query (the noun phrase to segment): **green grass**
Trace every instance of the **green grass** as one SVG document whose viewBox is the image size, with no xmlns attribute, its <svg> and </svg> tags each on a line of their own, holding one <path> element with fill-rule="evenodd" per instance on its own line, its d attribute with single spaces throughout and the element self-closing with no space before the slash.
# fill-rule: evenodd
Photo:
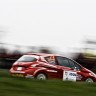
<svg viewBox="0 0 96 96">
<path fill-rule="evenodd" d="M 88 84 L 89 83 L 79 82 L 67 82 L 56 80 L 52 80 L 40 81 L 32 79 L 20 78 L 11 77 L 9 74 L 9 72 L 4 70 L 0 70 L 0 96 L 96 96 L 96 83 Z"/>
</svg>

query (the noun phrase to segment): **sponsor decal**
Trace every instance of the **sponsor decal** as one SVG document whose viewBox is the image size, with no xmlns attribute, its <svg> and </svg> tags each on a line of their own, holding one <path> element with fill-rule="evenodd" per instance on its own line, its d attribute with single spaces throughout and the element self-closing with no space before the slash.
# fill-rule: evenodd
<svg viewBox="0 0 96 96">
<path fill-rule="evenodd" d="M 13 73 L 26 73 L 23 71 L 10 71 Z"/>
<path fill-rule="evenodd" d="M 46 70 L 49 72 L 58 72 L 55 70 Z"/>
<path fill-rule="evenodd" d="M 66 81 L 76 81 L 76 79 L 77 73 L 73 71 L 63 71 L 63 80 Z"/>
<path fill-rule="evenodd" d="M 83 77 L 79 74 L 77 74 L 76 79 L 77 80 L 81 80 L 82 78 Z"/>
<path fill-rule="evenodd" d="M 20 77 L 24 77 L 24 75 L 22 74 L 12 74 L 12 76 Z"/>
</svg>

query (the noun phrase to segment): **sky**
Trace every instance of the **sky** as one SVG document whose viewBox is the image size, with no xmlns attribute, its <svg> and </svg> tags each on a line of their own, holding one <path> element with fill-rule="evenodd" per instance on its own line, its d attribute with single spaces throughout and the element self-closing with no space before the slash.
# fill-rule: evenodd
<svg viewBox="0 0 96 96">
<path fill-rule="evenodd" d="M 55 46 L 64 51 L 69 51 L 69 48 L 73 48 L 77 47 L 78 48 L 83 46 L 82 43 L 84 40 L 90 37 L 93 38 L 95 38 L 96 34 L 96 0 L 0 0 L 0 30 L 4 32 L 2 34 L 0 33 L 3 38 L 2 37 L 2 41 L 11 44 L 27 45 L 36 46 Z"/>
</svg>

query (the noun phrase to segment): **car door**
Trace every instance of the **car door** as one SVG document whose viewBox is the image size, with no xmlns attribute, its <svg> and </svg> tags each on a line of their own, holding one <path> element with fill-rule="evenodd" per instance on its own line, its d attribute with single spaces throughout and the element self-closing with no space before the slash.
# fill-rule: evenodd
<svg viewBox="0 0 96 96">
<path fill-rule="evenodd" d="M 63 74 L 64 70 L 74 70 L 70 68 L 70 64 L 67 58 L 60 56 L 56 56 L 57 65 L 58 69 L 58 76 L 59 78 L 63 78 Z"/>
<path fill-rule="evenodd" d="M 63 71 L 65 70 L 69 70 L 72 74 L 76 75 L 73 73 L 75 72 L 78 74 L 75 76 L 77 81 L 78 78 L 78 80 L 82 80 L 80 79 L 84 76 L 83 75 L 80 70 L 81 70 L 81 66 L 79 64 L 78 65 L 76 61 L 75 63 L 75 61 L 65 57 L 60 56 L 56 56 L 56 59 L 58 63 L 58 67 L 60 68 L 59 73 L 59 75 L 58 76 L 62 78 L 63 78 L 64 74 Z M 72 78 L 73 78 L 73 77 L 72 76 Z"/>
<path fill-rule="evenodd" d="M 85 78 L 84 73 L 83 71 L 82 73 L 82 68 L 76 61 L 69 59 L 68 60 L 70 65 L 70 69 L 71 68 L 75 71 L 77 72 L 76 80 L 79 81 L 83 80 Z"/>
</svg>

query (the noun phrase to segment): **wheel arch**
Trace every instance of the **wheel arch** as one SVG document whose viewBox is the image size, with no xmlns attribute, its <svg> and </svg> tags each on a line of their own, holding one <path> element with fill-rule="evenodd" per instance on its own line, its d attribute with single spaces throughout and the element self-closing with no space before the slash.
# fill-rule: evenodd
<svg viewBox="0 0 96 96">
<path fill-rule="evenodd" d="M 88 76 L 83 80 L 85 81 L 89 78 L 91 78 L 95 83 L 94 77 Z"/>
<path fill-rule="evenodd" d="M 48 77 L 48 75 L 46 70 L 43 70 L 39 69 L 35 71 L 34 74 L 35 79 L 37 75 L 41 73 L 45 75 L 46 75 L 47 79 Z"/>
</svg>

